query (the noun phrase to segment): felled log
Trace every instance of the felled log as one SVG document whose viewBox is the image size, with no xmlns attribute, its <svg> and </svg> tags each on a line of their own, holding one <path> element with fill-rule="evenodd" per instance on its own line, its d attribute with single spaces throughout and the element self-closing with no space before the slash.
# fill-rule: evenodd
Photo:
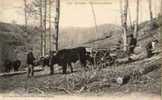
<svg viewBox="0 0 162 100">
<path fill-rule="evenodd" d="M 162 58 L 159 57 L 155 57 L 157 58 L 153 58 L 150 60 L 154 60 L 153 61 L 149 61 L 150 59 L 148 59 L 147 60 L 148 63 L 144 62 L 147 63 L 139 67 L 137 64 L 137 68 L 135 70 L 129 71 L 131 72 L 124 74 L 126 75 L 120 76 L 118 77 L 113 80 L 114 82 L 120 85 L 123 85 L 129 82 L 130 79 L 135 77 L 139 77 L 155 70 L 160 68 L 161 66 L 160 60 L 159 62 L 158 60 Z"/>
<path fill-rule="evenodd" d="M 45 92 L 39 88 L 34 87 L 30 88 L 33 89 L 42 94 L 45 94 Z"/>
<path fill-rule="evenodd" d="M 60 90 L 58 91 L 63 91 L 67 94 L 74 94 L 72 92 L 67 89 L 63 88 L 55 87 L 52 89 Z"/>
<path fill-rule="evenodd" d="M 107 82 L 101 82 L 103 81 L 99 82 L 93 82 L 89 84 L 86 86 L 86 90 L 89 91 L 100 90 L 105 88 L 109 88 L 110 86 L 111 85 Z"/>
<path fill-rule="evenodd" d="M 130 76 L 128 75 L 124 75 L 126 76 L 116 78 L 115 82 L 120 85 L 123 85 L 129 82 L 130 78 Z"/>
<path fill-rule="evenodd" d="M 15 72 L 6 73 L 2 73 L 1 72 L 0 77 L 5 76 L 10 76 L 23 74 L 27 73 L 27 71 L 19 71 Z M 43 71 L 43 69 L 35 69 L 34 72 L 38 72 Z"/>
</svg>

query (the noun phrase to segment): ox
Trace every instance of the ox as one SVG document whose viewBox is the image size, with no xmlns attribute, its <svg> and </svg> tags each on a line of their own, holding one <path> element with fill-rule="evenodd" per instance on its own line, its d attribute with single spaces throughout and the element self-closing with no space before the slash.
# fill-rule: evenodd
<svg viewBox="0 0 162 100">
<path fill-rule="evenodd" d="M 13 68 L 14 72 L 19 70 L 19 68 L 21 65 L 21 61 L 19 60 L 11 61 L 7 59 L 8 60 L 5 60 L 4 64 L 5 68 L 5 72 L 10 72 Z"/>
<path fill-rule="evenodd" d="M 62 66 L 63 72 L 63 74 L 66 74 L 67 66 L 70 66 L 71 72 L 73 72 L 73 69 L 71 64 L 74 63 L 79 60 L 82 67 L 83 66 L 85 69 L 87 62 L 88 59 L 89 61 L 90 56 L 87 54 L 86 47 L 78 47 L 76 48 L 68 49 L 64 49 L 60 50 L 53 56 L 52 57 L 50 61 L 50 74 L 51 74 L 55 73 L 53 72 L 54 68 L 53 70 L 53 65 L 58 64 L 60 66 Z"/>
</svg>

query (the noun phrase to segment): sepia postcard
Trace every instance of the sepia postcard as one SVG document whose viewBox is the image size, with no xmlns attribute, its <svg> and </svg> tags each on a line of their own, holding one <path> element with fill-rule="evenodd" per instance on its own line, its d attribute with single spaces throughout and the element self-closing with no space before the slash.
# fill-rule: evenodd
<svg viewBox="0 0 162 100">
<path fill-rule="evenodd" d="M 161 41 L 160 37 L 162 29 L 162 0 L 0 0 L 0 99 L 4 100 L 13 99 L 11 100 L 24 99 L 31 100 L 35 99 L 42 100 L 161 100 L 161 60 Z"/>
</svg>

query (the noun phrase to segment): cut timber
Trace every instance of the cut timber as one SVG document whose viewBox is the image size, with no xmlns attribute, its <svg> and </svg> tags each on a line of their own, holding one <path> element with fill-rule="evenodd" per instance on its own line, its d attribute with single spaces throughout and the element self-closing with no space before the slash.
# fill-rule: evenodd
<svg viewBox="0 0 162 100">
<path fill-rule="evenodd" d="M 72 92 L 64 88 L 55 87 L 54 89 L 58 90 L 63 91 L 68 94 L 74 94 Z"/>
<path fill-rule="evenodd" d="M 118 77 L 116 80 L 116 82 L 120 85 L 126 84 L 130 79 L 130 76 L 126 75 L 128 76 Z"/>
<path fill-rule="evenodd" d="M 5 76 L 10 76 L 23 74 L 27 73 L 27 71 L 19 71 L 15 72 L 6 73 L 2 73 L 1 72 L 0 77 Z M 43 69 L 35 69 L 34 72 L 44 71 L 43 70 Z"/>
<path fill-rule="evenodd" d="M 115 82 L 120 85 L 124 85 L 124 84 L 128 83 L 128 82 L 130 79 L 131 77 L 132 79 L 136 77 L 141 77 L 143 75 L 148 74 L 148 73 L 153 71 L 157 69 L 160 69 L 161 67 L 161 61 L 160 63 L 161 57 L 157 56 L 147 59 L 143 60 L 143 62 L 139 62 L 142 64 L 139 68 L 138 64 L 134 64 L 138 66 L 134 66 L 136 67 L 134 71 L 133 69 L 132 72 L 130 69 L 130 72 L 124 75 L 120 76 L 119 76 L 116 78 L 115 79 L 116 81 Z M 143 64 L 144 62 L 146 64 Z"/>
</svg>

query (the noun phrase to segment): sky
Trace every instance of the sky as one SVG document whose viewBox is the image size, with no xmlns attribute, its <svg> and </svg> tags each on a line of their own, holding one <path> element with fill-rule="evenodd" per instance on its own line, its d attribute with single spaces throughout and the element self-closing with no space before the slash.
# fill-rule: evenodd
<svg viewBox="0 0 162 100">
<path fill-rule="evenodd" d="M 88 0 L 61 0 L 61 9 L 60 26 L 63 27 L 91 27 L 95 25 L 94 18 L 92 11 L 92 8 L 88 2 L 87 3 Z M 120 25 L 120 3 L 119 5 L 120 0 L 89 0 L 90 1 L 94 3 L 93 6 L 95 13 L 96 17 L 96 21 L 97 25 L 109 23 L 109 24 L 113 24 Z M 24 24 L 23 0 L 0 0 L 0 21 L 3 22 L 11 23 L 14 22 L 18 24 Z M 148 1 L 149 0 L 140 0 L 140 22 L 142 22 L 148 20 L 149 20 Z M 131 17 L 132 22 L 135 18 L 136 13 L 135 12 L 136 4 L 135 0 L 129 0 L 130 13 L 129 16 L 131 16 Z M 152 8 L 154 16 L 158 14 L 159 13 L 160 1 L 161 0 L 152 0 Z"/>
</svg>

